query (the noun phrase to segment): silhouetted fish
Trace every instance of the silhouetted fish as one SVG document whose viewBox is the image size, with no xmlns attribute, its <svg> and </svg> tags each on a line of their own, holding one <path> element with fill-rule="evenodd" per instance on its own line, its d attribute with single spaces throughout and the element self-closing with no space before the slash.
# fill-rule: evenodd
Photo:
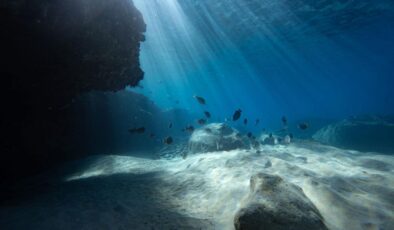
<svg viewBox="0 0 394 230">
<path fill-rule="evenodd" d="M 198 122 L 197 120 L 198 124 L 202 125 L 206 124 L 206 119 L 201 118 L 200 120 L 199 118 Z"/>
<path fill-rule="evenodd" d="M 243 110 L 239 109 L 235 111 L 233 115 L 233 121 L 237 121 L 241 116 L 242 111 Z"/>
<path fill-rule="evenodd" d="M 141 127 L 137 128 L 132 128 L 128 130 L 130 133 L 136 133 L 141 134 L 145 132 L 145 127 Z"/>
<path fill-rule="evenodd" d="M 198 96 L 194 96 L 194 97 L 200 104 L 205 105 L 206 103 L 205 99 L 202 97 Z"/>
<path fill-rule="evenodd" d="M 212 117 L 211 116 L 210 112 L 206 111 L 204 111 L 205 116 L 208 118 Z"/>
<path fill-rule="evenodd" d="M 251 138 L 252 137 L 252 133 L 250 132 L 248 132 L 247 135 L 248 138 Z"/>
<path fill-rule="evenodd" d="M 173 125 L 172 122 L 170 122 L 168 128 L 172 128 Z"/>
<path fill-rule="evenodd" d="M 282 122 L 284 126 L 287 126 L 287 119 L 284 115 L 282 118 Z"/>
<path fill-rule="evenodd" d="M 310 126 L 306 123 L 300 123 L 298 126 L 298 128 L 302 130 L 305 130 Z"/>
<path fill-rule="evenodd" d="M 148 136 L 150 136 L 150 138 L 154 138 L 155 136 L 156 135 L 152 133 Z"/>
<path fill-rule="evenodd" d="M 258 119 L 256 119 L 255 124 L 256 127 L 259 123 L 261 121 Z"/>
<path fill-rule="evenodd" d="M 248 120 L 249 119 L 245 118 L 243 123 L 245 124 L 243 125 L 247 125 L 248 121 Z"/>
<path fill-rule="evenodd" d="M 168 144 L 168 145 L 173 143 L 173 138 L 171 136 L 167 136 L 169 137 L 166 137 L 163 141 L 164 144 Z"/>
<path fill-rule="evenodd" d="M 205 131 L 208 133 L 212 133 L 212 130 L 209 128 L 205 128 Z"/>
</svg>

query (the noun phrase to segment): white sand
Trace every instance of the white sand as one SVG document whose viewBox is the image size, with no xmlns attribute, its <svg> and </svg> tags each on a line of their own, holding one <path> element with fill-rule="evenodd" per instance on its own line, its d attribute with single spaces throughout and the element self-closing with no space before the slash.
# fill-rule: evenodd
<svg viewBox="0 0 394 230">
<path fill-rule="evenodd" d="M 89 160 L 90 163 L 66 178 L 63 184 L 54 186 L 53 191 L 45 192 L 37 198 L 17 205 L 4 206 L 0 208 L 0 223 L 10 227 L 25 226 L 24 222 L 34 223 L 32 228 L 59 229 L 96 229 L 100 226 L 108 226 L 100 229 L 194 229 L 233 229 L 233 217 L 249 190 L 249 177 L 259 171 L 278 175 L 302 188 L 307 196 L 315 205 L 324 217 L 326 225 L 331 229 L 391 229 L 394 224 L 394 157 L 387 155 L 367 154 L 339 149 L 314 143 L 304 143 L 285 146 L 264 146 L 259 154 L 254 150 L 237 150 L 226 152 L 215 152 L 190 156 L 186 159 L 177 158 L 172 160 L 151 160 L 127 156 L 99 156 Z M 59 225 L 60 222 L 63 228 L 50 228 Z"/>
</svg>

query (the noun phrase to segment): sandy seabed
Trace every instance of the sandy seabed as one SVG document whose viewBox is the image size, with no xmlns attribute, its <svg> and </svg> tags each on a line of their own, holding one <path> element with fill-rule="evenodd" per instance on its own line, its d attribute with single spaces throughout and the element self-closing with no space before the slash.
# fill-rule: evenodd
<svg viewBox="0 0 394 230">
<path fill-rule="evenodd" d="M 394 225 L 394 156 L 373 153 L 363 153 L 326 146 L 311 142 L 304 142 L 283 146 L 263 146 L 259 149 L 225 151 L 191 155 L 184 159 L 180 158 L 153 160 L 129 156 L 112 155 L 96 156 L 74 163 L 66 169 L 67 175 L 61 182 L 48 179 L 48 183 L 42 184 L 46 177 L 39 177 L 41 182 L 25 187 L 22 198 L 11 200 L 0 206 L 0 229 L 229 229 L 233 229 L 234 215 L 248 195 L 250 176 L 260 172 L 277 175 L 284 179 L 299 186 L 320 212 L 327 227 L 333 230 L 369 229 L 390 230 Z"/>
</svg>

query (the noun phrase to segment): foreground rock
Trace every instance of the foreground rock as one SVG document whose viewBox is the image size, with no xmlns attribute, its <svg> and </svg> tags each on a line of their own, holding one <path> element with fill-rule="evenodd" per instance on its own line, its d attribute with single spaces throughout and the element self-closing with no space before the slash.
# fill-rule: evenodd
<svg viewBox="0 0 394 230">
<path fill-rule="evenodd" d="M 322 220 L 320 213 L 307 197 L 303 193 L 302 189 L 295 185 L 284 181 L 281 177 L 262 173 L 251 176 L 250 185 L 250 194 L 242 208 L 236 214 L 234 220 L 235 229 L 240 230 L 272 230 L 321 229 L 327 229 Z"/>
<path fill-rule="evenodd" d="M 388 117 L 370 116 L 364 116 L 360 117 L 354 117 L 331 124 L 321 129 L 313 135 L 314 139 L 324 144 L 332 145 L 337 147 L 363 151 L 367 151 L 385 153 L 394 153 L 394 120 Z"/>
<path fill-rule="evenodd" d="M 213 123 L 205 126 L 200 129 L 196 130 L 192 135 L 189 141 L 189 148 L 192 153 L 204 152 L 219 151 L 227 151 L 245 147 L 245 144 L 241 136 L 238 131 L 223 123 Z"/>
</svg>

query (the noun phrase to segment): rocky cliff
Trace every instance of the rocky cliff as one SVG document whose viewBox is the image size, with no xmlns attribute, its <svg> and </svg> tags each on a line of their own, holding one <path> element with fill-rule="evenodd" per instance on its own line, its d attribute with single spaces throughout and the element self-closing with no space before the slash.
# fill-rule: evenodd
<svg viewBox="0 0 394 230">
<path fill-rule="evenodd" d="M 2 162 L 1 173 L 9 173 L 10 177 L 18 177 L 26 172 L 33 172 L 47 167 L 54 163 L 70 158 L 63 150 L 64 142 L 69 130 L 70 114 L 69 108 L 76 96 L 92 90 L 113 91 L 124 89 L 127 85 L 134 86 L 144 77 L 139 62 L 139 54 L 140 44 L 144 39 L 145 24 L 140 13 L 129 0 L 5 0 L 0 3 L 0 18 L 2 22 L 1 65 L 2 88 L 1 93 L 3 111 L 0 119 L 2 124 L 1 145 Z"/>
</svg>

